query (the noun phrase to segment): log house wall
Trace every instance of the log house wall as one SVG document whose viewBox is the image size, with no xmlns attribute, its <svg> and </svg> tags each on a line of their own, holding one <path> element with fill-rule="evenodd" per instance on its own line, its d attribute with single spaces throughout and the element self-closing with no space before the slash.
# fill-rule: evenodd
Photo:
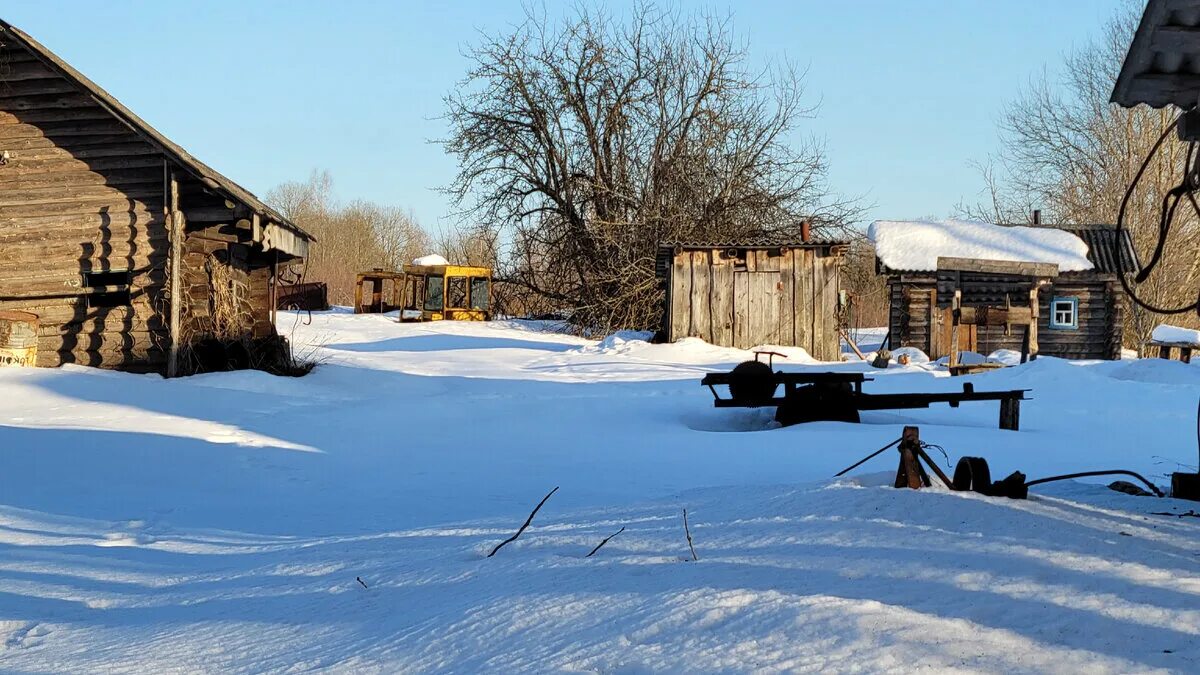
<svg viewBox="0 0 1200 675">
<path fill-rule="evenodd" d="M 256 336 L 271 335 L 270 283 L 273 258 L 250 246 L 249 213 L 206 188 L 72 82 L 46 66 L 21 46 L 0 47 L 0 150 L 10 154 L 0 169 L 0 309 L 18 309 L 39 315 L 38 365 L 53 366 L 67 363 L 145 371 L 163 371 L 170 339 L 168 278 L 169 230 L 167 226 L 168 176 L 173 171 L 180 179 L 180 208 L 186 218 L 182 271 L 186 336 L 201 338 L 212 325 L 206 323 L 212 292 L 205 266 L 213 256 L 224 258 L 234 276 L 247 284 L 243 307 L 248 331 Z M 88 271 L 132 270 L 130 304 L 109 308 L 89 306 L 82 276 Z"/>
</svg>

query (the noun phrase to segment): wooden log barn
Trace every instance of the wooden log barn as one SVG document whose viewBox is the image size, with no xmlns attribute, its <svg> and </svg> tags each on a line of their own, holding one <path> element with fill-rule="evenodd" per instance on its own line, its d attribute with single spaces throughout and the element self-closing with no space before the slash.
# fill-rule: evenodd
<svg viewBox="0 0 1200 675">
<path fill-rule="evenodd" d="M 1035 213 L 1035 225 L 1000 225 L 961 221 L 876 221 L 868 233 L 876 248 L 877 271 L 887 277 L 889 300 L 889 346 L 918 348 L 935 360 L 961 350 L 986 354 L 1003 349 L 1073 359 L 1119 359 L 1122 351 L 1124 298 L 1117 275 L 1121 270 L 1135 269 L 1136 255 L 1128 234 L 1108 225 L 1042 225 Z M 956 336 L 958 350 L 951 349 Z"/>
<path fill-rule="evenodd" d="M 37 366 L 55 366 L 66 363 L 139 371 L 186 372 L 197 345 L 241 344 L 243 349 L 278 344 L 273 319 L 279 272 L 306 257 L 311 237 L 239 185 L 204 164 L 156 131 L 113 97 L 22 31 L 0 20 L 0 310 L 19 310 L 37 316 Z"/>
<path fill-rule="evenodd" d="M 813 358 L 824 361 L 840 360 L 839 309 L 840 274 L 846 243 L 838 241 L 715 245 L 705 244 L 664 244 L 657 255 L 657 271 L 667 294 L 660 336 L 671 342 L 687 337 L 697 337 L 715 345 L 747 349 L 762 345 L 796 346 L 804 348 Z"/>
</svg>

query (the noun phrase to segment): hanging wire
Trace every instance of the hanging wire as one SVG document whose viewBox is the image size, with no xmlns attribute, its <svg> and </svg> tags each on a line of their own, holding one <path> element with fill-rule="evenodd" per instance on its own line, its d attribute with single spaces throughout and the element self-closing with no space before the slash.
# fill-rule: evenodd
<svg viewBox="0 0 1200 675">
<path fill-rule="evenodd" d="M 1193 193 L 1196 187 L 1196 178 L 1191 166 L 1193 158 L 1194 143 L 1189 143 L 1187 157 L 1184 166 L 1184 175 L 1182 183 L 1171 190 L 1164 196 L 1160 212 L 1159 239 L 1149 263 L 1137 272 L 1136 283 L 1143 283 L 1161 259 L 1180 198 L 1186 197 L 1198 217 L 1200 217 L 1200 204 L 1196 200 Z M 1175 130 L 1179 121 L 1187 110 L 1175 116 L 1155 142 L 1134 176 L 1121 201 L 1117 219 L 1118 239 L 1123 240 L 1126 235 L 1125 216 L 1129 202 L 1138 184 L 1170 133 Z M 1124 270 L 1119 270 L 1118 278 L 1126 294 L 1139 306 L 1154 313 L 1174 315 L 1200 310 L 1200 299 L 1186 306 L 1172 308 L 1160 307 L 1140 298 L 1128 280 Z"/>
</svg>

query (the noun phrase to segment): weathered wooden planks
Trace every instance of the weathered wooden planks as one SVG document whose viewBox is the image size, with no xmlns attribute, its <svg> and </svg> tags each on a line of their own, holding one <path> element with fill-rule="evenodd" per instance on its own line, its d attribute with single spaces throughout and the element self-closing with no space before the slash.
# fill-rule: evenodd
<svg viewBox="0 0 1200 675">
<path fill-rule="evenodd" d="M 715 344 L 747 348 L 770 344 L 802 346 L 816 357 L 831 360 L 839 359 L 836 313 L 841 257 L 819 247 L 790 247 L 739 249 L 703 248 L 671 252 L 667 271 L 667 309 L 664 313 L 665 331 L 671 341 L 688 336 L 700 337 Z"/>
<path fill-rule="evenodd" d="M 689 302 L 690 312 L 688 336 L 700 338 L 712 343 L 711 282 L 711 251 L 694 251 L 689 254 L 685 252 L 683 255 L 690 257 L 691 283 Z"/>
<path fill-rule="evenodd" d="M 691 255 L 676 254 L 672 264 L 671 285 L 669 289 L 670 307 L 670 340 L 674 341 L 687 337 L 691 324 Z"/>
<path fill-rule="evenodd" d="M 712 326 L 712 343 L 719 345 L 734 345 L 734 265 L 733 261 L 714 251 L 711 270 L 710 311 Z"/>
<path fill-rule="evenodd" d="M 815 285 L 812 272 L 815 252 L 809 249 L 795 249 L 793 253 L 794 287 L 794 344 L 809 350 L 812 356 L 813 324 L 813 317 L 815 306 L 812 301 Z"/>
</svg>

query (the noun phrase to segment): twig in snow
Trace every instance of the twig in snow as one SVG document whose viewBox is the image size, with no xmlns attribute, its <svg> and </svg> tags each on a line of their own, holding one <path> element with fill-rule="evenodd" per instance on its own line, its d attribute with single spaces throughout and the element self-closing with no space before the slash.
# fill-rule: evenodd
<svg viewBox="0 0 1200 675">
<path fill-rule="evenodd" d="M 361 577 L 356 576 L 356 581 L 362 585 L 365 589 L 369 587 L 367 585 L 361 578 Z"/>
<path fill-rule="evenodd" d="M 687 540 L 693 561 L 699 561 L 695 551 L 691 534 L 688 525 L 686 507 L 683 511 L 683 521 Z"/>
<path fill-rule="evenodd" d="M 624 531 L 625 527 L 623 525 L 618 531 L 609 536 L 604 539 L 594 548 L 584 558 L 590 557 L 593 555 L 611 539 L 619 534 Z"/>
<path fill-rule="evenodd" d="M 544 504 L 559 488 L 557 486 L 547 494 L 532 511 L 527 519 L 517 532 L 510 538 L 500 543 L 488 554 L 488 558 L 493 557 L 500 548 L 509 543 L 516 540 L 527 528 L 531 523 L 536 514 Z"/>
<path fill-rule="evenodd" d="M 1172 516 L 1180 518 L 1187 517 L 1193 517 L 1200 518 L 1200 513 L 1198 513 L 1194 510 L 1190 510 L 1182 513 L 1168 512 L 1150 512 L 1151 515 L 1155 515 Z"/>
</svg>

